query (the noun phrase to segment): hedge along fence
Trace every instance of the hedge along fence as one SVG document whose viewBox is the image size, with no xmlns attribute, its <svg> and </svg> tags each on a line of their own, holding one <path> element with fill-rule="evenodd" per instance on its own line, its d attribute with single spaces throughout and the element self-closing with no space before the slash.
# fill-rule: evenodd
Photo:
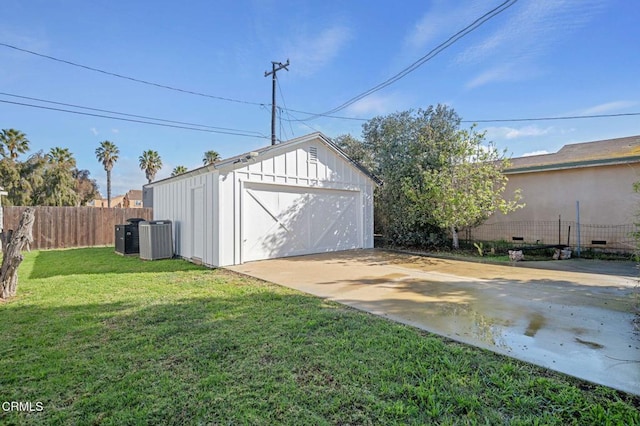
<svg viewBox="0 0 640 426">
<path fill-rule="evenodd" d="M 30 249 L 48 249 L 95 246 L 106 246 L 115 244 L 115 225 L 127 223 L 127 219 L 134 218 L 141 218 L 147 220 L 152 220 L 152 208 L 108 208 L 86 207 L 60 207 L 36 206 L 35 219 L 33 227 L 33 243 Z M 19 206 L 15 207 L 2 207 L 3 213 L 3 230 L 17 229 L 21 215 L 27 207 Z"/>
</svg>

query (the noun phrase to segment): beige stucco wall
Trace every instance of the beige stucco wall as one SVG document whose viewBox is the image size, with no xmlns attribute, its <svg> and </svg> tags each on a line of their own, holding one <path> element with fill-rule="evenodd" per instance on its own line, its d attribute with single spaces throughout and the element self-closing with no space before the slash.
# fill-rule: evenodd
<svg viewBox="0 0 640 426">
<path fill-rule="evenodd" d="M 545 244 L 564 244 L 568 242 L 570 246 L 577 246 L 576 201 L 580 201 L 580 246 L 619 251 L 632 251 L 638 245 L 631 233 L 636 231 L 633 224 L 640 220 L 635 216 L 640 210 L 640 195 L 633 192 L 633 183 L 640 180 L 640 163 L 626 164 L 547 171 L 508 174 L 509 181 L 505 195 L 511 198 L 516 187 L 521 189 L 525 207 L 505 215 L 501 213 L 494 213 L 483 225 L 466 231 L 465 237 L 472 240 L 487 241 L 503 241 L 528 244 L 538 243 Z M 558 224 L 560 214 L 562 222 Z"/>
<path fill-rule="evenodd" d="M 640 196 L 633 191 L 633 183 L 640 180 L 640 163 L 627 164 L 525 173 L 508 174 L 509 179 L 506 194 L 512 194 L 517 187 L 521 189 L 525 207 L 506 215 L 499 213 L 494 214 L 486 223 L 493 223 L 515 221 L 549 221 L 558 220 L 558 215 L 562 215 L 562 220 L 576 220 L 576 201 L 580 201 L 580 223 L 608 225 L 628 224 L 636 222 L 635 215 L 640 209 Z"/>
</svg>

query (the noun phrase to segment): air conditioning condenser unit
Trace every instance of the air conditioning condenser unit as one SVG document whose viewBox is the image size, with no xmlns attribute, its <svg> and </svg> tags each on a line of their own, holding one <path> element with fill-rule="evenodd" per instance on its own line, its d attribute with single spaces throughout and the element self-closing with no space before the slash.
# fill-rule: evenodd
<svg viewBox="0 0 640 426">
<path fill-rule="evenodd" d="M 144 221 L 139 223 L 139 236 L 140 258 L 147 260 L 153 260 L 171 258 L 173 257 L 172 222 L 168 220 L 155 220 L 153 221 Z"/>
</svg>

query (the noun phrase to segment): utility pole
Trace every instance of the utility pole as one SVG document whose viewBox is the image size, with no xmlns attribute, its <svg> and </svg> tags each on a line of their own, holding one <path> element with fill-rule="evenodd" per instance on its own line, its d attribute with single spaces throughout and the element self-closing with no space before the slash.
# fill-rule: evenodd
<svg viewBox="0 0 640 426">
<path fill-rule="evenodd" d="M 271 128 L 271 139 L 272 145 L 276 145 L 276 75 L 277 71 L 284 69 L 288 71 L 288 67 L 290 63 L 288 58 L 285 65 L 279 62 L 272 61 L 272 71 L 270 72 L 265 71 L 264 77 L 272 75 L 272 105 Z"/>
</svg>

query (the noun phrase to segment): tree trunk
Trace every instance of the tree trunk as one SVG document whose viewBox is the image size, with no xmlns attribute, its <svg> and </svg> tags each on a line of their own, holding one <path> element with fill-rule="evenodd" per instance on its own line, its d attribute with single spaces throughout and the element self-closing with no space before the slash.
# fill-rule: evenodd
<svg viewBox="0 0 640 426">
<path fill-rule="evenodd" d="M 453 249 L 459 249 L 459 239 L 457 230 L 455 226 L 451 226 L 452 237 L 453 243 L 452 242 Z"/>
<path fill-rule="evenodd" d="M 16 295 L 18 278 L 17 274 L 18 268 L 23 259 L 21 252 L 25 247 L 30 248 L 30 245 L 33 240 L 32 233 L 32 229 L 35 217 L 35 209 L 30 207 L 23 212 L 20 222 L 18 230 L 14 232 L 10 231 L 2 234 L 2 240 L 3 256 L 2 265 L 0 268 L 0 286 L 2 291 L 1 298 L 6 299 Z"/>
<path fill-rule="evenodd" d="M 107 169 L 107 192 L 108 208 L 112 207 L 111 206 L 111 170 Z"/>
</svg>

